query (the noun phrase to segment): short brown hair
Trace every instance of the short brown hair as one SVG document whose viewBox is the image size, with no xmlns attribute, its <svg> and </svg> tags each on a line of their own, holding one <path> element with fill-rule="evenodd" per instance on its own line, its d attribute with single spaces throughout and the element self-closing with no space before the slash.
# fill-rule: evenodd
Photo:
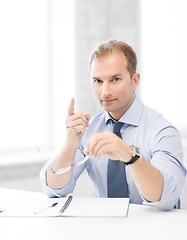
<svg viewBox="0 0 187 240">
<path fill-rule="evenodd" d="M 90 67 L 91 65 L 93 60 L 107 55 L 112 53 L 116 51 L 122 52 L 125 56 L 127 61 L 127 68 L 130 74 L 130 75 L 132 79 L 133 74 L 135 74 L 136 73 L 137 59 L 136 53 L 134 51 L 129 45 L 122 41 L 112 40 L 110 40 L 99 45 L 92 53 L 90 57 Z"/>
</svg>

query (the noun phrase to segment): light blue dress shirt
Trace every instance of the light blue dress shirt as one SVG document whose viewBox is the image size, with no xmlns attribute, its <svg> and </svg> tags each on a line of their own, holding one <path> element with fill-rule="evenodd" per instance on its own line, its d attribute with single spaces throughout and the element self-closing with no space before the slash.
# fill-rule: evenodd
<svg viewBox="0 0 187 240">
<path fill-rule="evenodd" d="M 133 103 L 126 113 L 121 118 L 119 121 L 125 123 L 121 130 L 122 138 L 127 144 L 137 146 L 140 150 L 146 160 L 148 161 L 161 172 L 164 178 L 164 185 L 161 200 L 157 202 L 149 202 L 141 196 L 136 187 L 130 168 L 126 165 L 126 172 L 130 202 L 137 204 L 145 204 L 152 205 L 164 210 L 172 209 L 180 197 L 184 183 L 186 174 L 186 170 L 183 165 L 183 152 L 179 133 L 177 129 L 173 126 L 159 113 L 147 107 L 136 97 Z M 95 187 L 96 191 L 100 197 L 107 197 L 107 171 L 108 159 L 106 156 L 102 156 L 99 160 L 91 159 L 90 157 L 88 161 L 81 165 L 74 167 L 72 179 L 68 185 L 61 189 L 53 189 L 46 185 L 46 173 L 47 163 L 43 168 L 40 174 L 42 183 L 45 191 L 49 197 L 61 197 L 73 192 L 77 179 L 86 167 L 86 169 Z M 75 160 L 76 162 L 84 157 L 83 151 L 90 136 L 95 133 L 108 131 L 112 131 L 112 122 L 108 120 L 111 118 L 107 111 L 98 115 L 91 120 L 86 132 L 76 153 Z"/>
</svg>

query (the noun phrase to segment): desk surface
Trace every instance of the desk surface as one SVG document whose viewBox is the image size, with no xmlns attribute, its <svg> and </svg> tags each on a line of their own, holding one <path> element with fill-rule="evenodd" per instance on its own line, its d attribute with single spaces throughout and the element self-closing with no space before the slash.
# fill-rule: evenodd
<svg viewBox="0 0 187 240">
<path fill-rule="evenodd" d="M 119 239 L 141 239 L 145 240 L 149 239 L 163 239 L 170 240 L 174 239 L 187 240 L 187 211 L 185 210 L 160 211 L 152 207 L 130 204 L 128 218 L 77 218 L 73 217 L 53 218 L 49 218 L 17 217 L 0 217 L 0 239 L 4 240 L 13 239 L 39 239 L 43 240 L 54 239 L 69 239 L 67 240 L 76 239 Z M 27 196 L 28 198 L 39 197 L 45 197 L 44 194 L 14 190 L 0 188 L 0 201 L 12 198 L 13 200 L 21 196 Z"/>
</svg>

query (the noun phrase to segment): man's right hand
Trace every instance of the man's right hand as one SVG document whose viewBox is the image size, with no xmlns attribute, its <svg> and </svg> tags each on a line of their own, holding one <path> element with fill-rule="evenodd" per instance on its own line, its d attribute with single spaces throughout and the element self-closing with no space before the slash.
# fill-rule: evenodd
<svg viewBox="0 0 187 240">
<path fill-rule="evenodd" d="M 67 143 L 72 145 L 77 148 L 79 145 L 82 138 L 85 133 L 86 129 L 87 128 L 89 124 L 90 114 L 88 113 L 75 113 L 74 110 L 75 101 L 73 97 L 68 108 L 68 113 L 66 121 L 67 133 Z"/>
<path fill-rule="evenodd" d="M 90 115 L 89 113 L 84 113 L 86 114 L 81 113 L 75 114 L 74 109 L 75 102 L 74 98 L 72 98 L 68 109 L 68 113 L 66 121 L 67 133 L 66 141 L 63 147 L 63 149 L 61 153 L 53 160 L 47 170 L 47 185 L 52 188 L 55 189 L 59 189 L 66 186 L 71 181 L 72 175 L 72 169 L 69 171 L 65 173 L 58 175 L 57 175 L 52 172 L 72 164 L 74 160 L 77 148 L 80 144 L 80 142 L 87 128 L 89 123 Z"/>
</svg>

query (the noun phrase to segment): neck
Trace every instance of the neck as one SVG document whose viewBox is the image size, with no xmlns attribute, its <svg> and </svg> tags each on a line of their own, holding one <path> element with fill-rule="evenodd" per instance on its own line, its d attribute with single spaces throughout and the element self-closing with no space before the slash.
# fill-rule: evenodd
<svg viewBox="0 0 187 240">
<path fill-rule="evenodd" d="M 118 121 L 128 110 L 134 101 L 135 97 L 135 95 L 131 98 L 133 99 L 130 99 L 128 103 L 124 109 L 123 112 L 119 113 L 115 112 L 108 112 L 111 117 L 116 121 Z"/>
</svg>

